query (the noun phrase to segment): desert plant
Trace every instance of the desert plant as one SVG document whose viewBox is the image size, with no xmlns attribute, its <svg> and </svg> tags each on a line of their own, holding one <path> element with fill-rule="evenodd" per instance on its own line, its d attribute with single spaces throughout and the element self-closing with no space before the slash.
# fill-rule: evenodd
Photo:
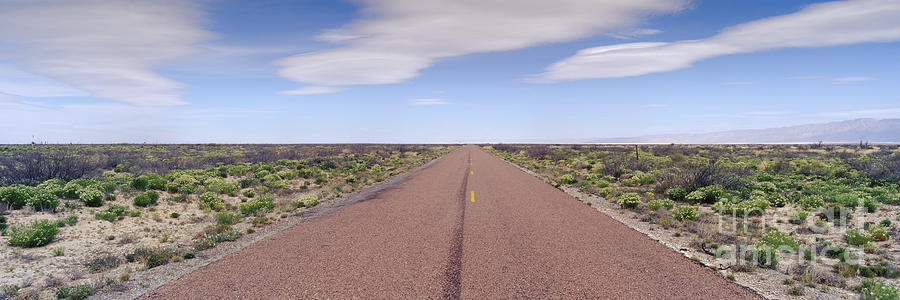
<svg viewBox="0 0 900 300">
<path fill-rule="evenodd" d="M 23 208 L 26 204 L 32 193 L 32 189 L 26 186 L 22 185 L 13 185 L 15 186 L 0 187 L 0 203 L 6 204 L 9 209 L 17 210 Z"/>
<path fill-rule="evenodd" d="M 863 280 L 861 286 L 860 290 L 861 298 L 867 300 L 895 300 L 900 299 L 900 293 L 898 293 L 898 289 L 887 284 L 882 281 L 876 280 Z"/>
<path fill-rule="evenodd" d="M 82 285 L 66 286 L 58 287 L 56 291 L 56 297 L 59 299 L 63 299 L 78 300 L 85 299 L 89 297 L 94 294 L 94 289 L 92 285 L 88 284 L 80 284 Z"/>
<path fill-rule="evenodd" d="M 28 206 L 32 207 L 36 211 L 55 211 L 60 202 L 59 198 L 53 193 L 48 191 L 38 189 L 34 193 L 27 201 Z"/>
<path fill-rule="evenodd" d="M 671 210 L 674 206 L 674 201 L 669 199 L 659 199 L 651 201 L 648 204 L 649 208 L 653 210 L 660 210 L 664 209 L 667 210 Z"/>
<path fill-rule="evenodd" d="M 270 197 L 261 196 L 248 201 L 246 203 L 242 203 L 239 207 L 240 211 L 245 215 L 254 215 L 259 213 L 263 211 L 271 210 L 274 206 L 274 200 Z"/>
<path fill-rule="evenodd" d="M 560 177 L 558 182 L 561 184 L 572 184 L 577 183 L 577 181 L 573 175 L 571 174 L 565 174 Z"/>
<path fill-rule="evenodd" d="M 256 193 L 255 189 L 251 188 L 246 188 L 242 190 L 241 191 L 242 195 L 243 195 L 246 197 L 251 198 L 255 197 Z"/>
<path fill-rule="evenodd" d="M 299 207 L 312 207 L 318 204 L 319 203 L 318 196 L 314 194 L 310 193 L 305 193 L 307 194 L 302 194 L 296 202 L 296 206 Z"/>
<path fill-rule="evenodd" d="M 211 192 L 206 192 L 200 196 L 200 206 L 203 207 L 218 211 L 224 207 L 223 202 L 215 193 Z"/>
<path fill-rule="evenodd" d="M 93 207 L 97 207 L 102 206 L 104 198 L 103 193 L 99 190 L 95 188 L 86 188 L 78 190 L 78 197 L 86 206 Z"/>
<path fill-rule="evenodd" d="M 133 202 L 135 206 L 141 207 L 145 207 L 158 204 L 159 194 L 156 190 L 150 190 L 139 195 L 134 198 Z"/>
<path fill-rule="evenodd" d="M 619 196 L 619 206 L 622 208 L 632 209 L 637 208 L 640 202 L 640 196 L 636 193 L 625 193 Z"/>
<path fill-rule="evenodd" d="M 866 233 L 854 228 L 852 229 L 848 229 L 845 234 L 845 239 L 848 244 L 855 246 L 860 246 L 864 245 L 870 241 L 870 237 Z"/>
<path fill-rule="evenodd" d="M 670 199 L 678 201 L 683 201 L 688 194 L 688 191 L 682 187 L 677 186 L 675 187 L 669 188 L 666 192 L 667 197 Z"/>
<path fill-rule="evenodd" d="M 232 225 L 238 223 L 242 217 L 241 215 L 229 212 L 220 212 L 216 214 L 215 218 L 217 222 L 217 224 L 222 225 Z"/>
<path fill-rule="evenodd" d="M 887 241 L 889 238 L 889 233 L 888 229 L 882 226 L 878 225 L 874 225 L 869 227 L 868 231 L 868 235 L 869 235 L 872 241 L 877 242 Z"/>
<path fill-rule="evenodd" d="M 117 256 L 106 254 L 94 258 L 85 263 L 85 266 L 93 273 L 99 272 L 116 268 L 120 265 L 120 260 Z"/>
<path fill-rule="evenodd" d="M 672 213 L 672 217 L 682 222 L 687 221 L 693 221 L 697 219 L 697 214 L 694 208 L 690 206 L 680 206 L 674 209 Z"/>
<path fill-rule="evenodd" d="M 28 225 L 19 225 L 10 227 L 6 232 L 9 237 L 8 244 L 12 246 L 27 248 L 38 247 L 49 244 L 59 232 L 58 226 L 48 220 L 36 220 Z"/>
<path fill-rule="evenodd" d="M 52 254 L 57 257 L 59 256 L 63 256 L 65 253 L 65 247 L 61 246 L 55 246 L 50 248 Z"/>
</svg>

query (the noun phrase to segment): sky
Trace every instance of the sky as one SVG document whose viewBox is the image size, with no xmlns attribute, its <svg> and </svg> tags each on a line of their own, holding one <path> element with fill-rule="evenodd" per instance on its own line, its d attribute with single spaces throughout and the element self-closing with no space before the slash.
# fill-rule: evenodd
<svg viewBox="0 0 900 300">
<path fill-rule="evenodd" d="M 692 133 L 785 126 L 863 118 L 900 118 L 900 0 L 795 1 L 791 0 L 563 0 L 551 1 L 529 0 L 359 0 L 355 1 L 283 0 L 134 0 L 128 1 L 0 0 L 0 143 L 399 143 L 544 142 L 674 133 Z"/>
</svg>

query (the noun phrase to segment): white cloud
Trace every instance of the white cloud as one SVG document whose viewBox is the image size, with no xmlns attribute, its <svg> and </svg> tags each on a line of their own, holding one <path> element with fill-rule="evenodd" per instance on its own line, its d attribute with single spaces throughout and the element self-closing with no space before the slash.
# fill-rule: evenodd
<svg viewBox="0 0 900 300">
<path fill-rule="evenodd" d="M 649 35 L 653 35 L 662 33 L 663 31 L 657 29 L 643 28 L 636 28 L 613 33 L 607 34 L 607 36 L 618 39 L 622 39 L 629 40 Z"/>
<path fill-rule="evenodd" d="M 397 83 L 416 77 L 422 69 L 429 67 L 439 58 L 458 56 L 472 53 L 511 50 L 547 43 L 568 41 L 602 33 L 613 32 L 637 25 L 648 15 L 674 12 L 682 9 L 689 0 L 602 0 L 596 1 L 562 0 L 557 1 L 531 0 L 510 1 L 504 0 L 463 1 L 443 0 L 361 0 L 363 18 L 341 28 L 325 31 L 317 39 L 345 43 L 337 48 L 292 56 L 275 62 L 281 68 L 278 73 L 287 79 L 316 86 L 338 86 Z"/>
<path fill-rule="evenodd" d="M 279 94 L 284 95 L 308 95 L 325 94 L 337 92 L 344 89 L 339 87 L 323 86 L 307 86 L 297 89 L 279 92 Z"/>
<path fill-rule="evenodd" d="M 121 1 L 88 0 L 80 1 L 48 0 L 44 1 L 5 1 L 0 4 L 0 44 L 12 45 L 4 57 L 20 63 L 26 71 L 62 81 L 93 96 L 140 105 L 174 105 L 183 103 L 180 90 L 184 85 L 153 72 L 153 68 L 164 62 L 197 52 L 197 43 L 210 39 L 214 36 L 200 27 L 206 18 L 198 6 L 188 1 L 166 0 L 143 0 Z"/>
<path fill-rule="evenodd" d="M 860 82 L 876 80 L 876 78 L 870 77 L 866 77 L 856 76 L 854 77 L 843 77 L 833 78 L 832 81 L 834 83 L 841 84 L 845 84 L 856 83 Z"/>
<path fill-rule="evenodd" d="M 415 99 L 411 100 L 411 104 L 415 106 L 437 105 L 441 105 L 452 104 L 451 102 L 448 102 L 442 99 L 430 98 L 425 98 L 421 99 Z"/>
<path fill-rule="evenodd" d="M 797 13 L 763 19 L 727 28 L 715 36 L 704 39 L 662 43 L 629 43 L 585 49 L 573 56 L 548 66 L 546 72 L 535 77 L 535 81 L 550 82 L 591 78 L 606 78 L 636 76 L 658 72 L 663 72 L 686 68 L 698 61 L 724 55 L 746 53 L 783 48 L 823 47 L 861 43 L 899 41 L 900 37 L 900 0 L 846 0 L 809 5 Z"/>
</svg>

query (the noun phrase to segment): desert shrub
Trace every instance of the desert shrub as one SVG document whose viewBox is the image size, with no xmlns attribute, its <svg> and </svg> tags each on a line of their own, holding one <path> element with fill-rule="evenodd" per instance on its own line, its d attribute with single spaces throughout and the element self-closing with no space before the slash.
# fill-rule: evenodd
<svg viewBox="0 0 900 300">
<path fill-rule="evenodd" d="M 680 221 L 692 221 L 696 220 L 698 216 L 694 208 L 690 206 L 680 206 L 674 209 L 671 216 Z"/>
<path fill-rule="evenodd" d="M 145 207 L 158 204 L 159 195 L 158 192 L 154 190 L 150 190 L 139 195 L 134 198 L 133 202 L 135 206 L 141 207 Z"/>
<path fill-rule="evenodd" d="M 217 222 L 217 224 L 224 225 L 232 225 L 238 223 L 242 217 L 241 215 L 229 212 L 220 212 L 216 214 L 215 218 Z"/>
<path fill-rule="evenodd" d="M 895 300 L 900 299 L 900 293 L 898 293 L 898 289 L 887 284 L 882 281 L 876 280 L 863 280 L 861 286 L 860 290 L 861 298 L 867 300 Z"/>
<path fill-rule="evenodd" d="M 777 252 L 775 248 L 767 244 L 763 243 L 758 243 L 755 245 L 751 245 L 745 253 L 745 259 L 754 263 L 758 266 L 766 268 L 775 269 L 779 263 L 778 258 Z"/>
<path fill-rule="evenodd" d="M 889 233 L 888 229 L 882 226 L 878 225 L 874 225 L 869 227 L 868 232 L 869 236 L 870 236 L 872 241 L 878 242 L 887 241 L 889 238 Z"/>
<path fill-rule="evenodd" d="M 53 193 L 45 190 L 38 189 L 34 193 L 27 201 L 28 206 L 32 207 L 36 211 L 55 211 L 60 202 L 59 198 Z"/>
<path fill-rule="evenodd" d="M 688 194 L 687 190 L 681 187 L 676 186 L 676 187 L 669 188 L 666 192 L 667 197 L 670 199 L 678 201 L 684 201 L 686 196 L 688 195 Z"/>
<path fill-rule="evenodd" d="M 0 203 L 6 204 L 9 209 L 15 210 L 23 208 L 26 204 L 32 193 L 32 188 L 22 185 L 15 185 L 11 186 L 5 187 L 0 187 Z"/>
<path fill-rule="evenodd" d="M 892 221 L 889 219 L 883 219 L 879 224 L 880 226 L 885 227 L 890 227 L 892 225 Z"/>
<path fill-rule="evenodd" d="M 866 208 L 866 212 L 870 212 L 869 213 L 877 211 L 879 205 L 877 200 L 871 198 L 867 198 L 863 200 L 863 206 Z"/>
<path fill-rule="evenodd" d="M 147 179 L 147 189 L 156 190 L 166 190 L 167 180 L 158 175 L 154 174 L 148 174 L 141 176 Z"/>
<path fill-rule="evenodd" d="M 852 211 L 849 209 L 838 204 L 830 203 L 823 208 L 822 208 L 818 214 L 818 217 L 823 220 L 831 222 L 836 226 L 840 226 L 845 225 L 845 221 L 852 219 Z"/>
<path fill-rule="evenodd" d="M 705 193 L 703 191 L 699 190 L 695 190 L 695 191 L 689 193 L 685 196 L 684 200 L 688 202 L 693 204 L 697 204 L 703 202 L 706 197 Z"/>
<path fill-rule="evenodd" d="M 316 173 L 314 169 L 307 168 L 303 168 L 298 171 L 298 176 L 303 178 L 308 179 L 314 177 L 315 177 Z"/>
<path fill-rule="evenodd" d="M 769 194 L 765 197 L 765 201 L 766 200 L 776 207 L 783 207 L 789 202 L 788 198 L 781 194 Z"/>
<path fill-rule="evenodd" d="M 577 183 L 577 181 L 573 175 L 571 174 L 565 174 L 560 177 L 559 182 L 561 184 L 572 184 Z"/>
<path fill-rule="evenodd" d="M 241 237 L 241 233 L 234 230 L 230 230 L 224 232 L 211 234 L 200 240 L 194 246 L 195 250 L 200 251 L 208 249 L 213 248 L 220 243 L 230 241 L 236 240 Z"/>
<path fill-rule="evenodd" d="M 104 220 L 106 221 L 113 222 L 117 220 L 118 216 L 114 213 L 106 211 L 101 211 L 96 213 L 95 214 L 95 218 L 99 220 Z"/>
<path fill-rule="evenodd" d="M 760 243 L 767 245 L 779 250 L 783 249 L 788 248 L 795 251 L 799 249 L 800 244 L 795 238 L 788 234 L 777 230 L 772 230 L 761 238 Z"/>
<path fill-rule="evenodd" d="M 148 178 L 144 176 L 140 176 L 140 177 L 133 178 L 130 183 L 130 186 L 136 190 L 146 190 L 149 184 L 149 180 Z"/>
<path fill-rule="evenodd" d="M 636 193 L 625 193 L 619 196 L 619 202 L 618 202 L 621 208 L 625 208 L 632 209 L 637 208 L 640 202 L 640 196 Z"/>
<path fill-rule="evenodd" d="M 864 245 L 870 241 L 870 237 L 865 233 L 857 229 L 853 228 L 854 229 L 848 229 L 845 234 L 845 238 L 848 244 L 855 246 L 860 246 Z"/>
<path fill-rule="evenodd" d="M 56 298 L 61 299 L 78 300 L 85 299 L 89 297 L 94 294 L 94 288 L 89 284 L 80 284 L 82 285 L 66 286 L 58 287 L 56 291 Z"/>
<path fill-rule="evenodd" d="M 748 200 L 742 201 L 736 203 L 730 200 L 722 200 L 715 203 L 712 207 L 713 210 L 723 214 L 731 214 L 739 216 L 761 215 L 771 204 L 765 199 L 757 198 Z"/>
<path fill-rule="evenodd" d="M 798 202 L 798 204 L 806 210 L 811 210 L 824 206 L 825 204 L 824 200 L 821 197 L 817 196 L 806 196 L 801 198 Z"/>
<path fill-rule="evenodd" d="M 9 237 L 8 244 L 12 246 L 26 248 L 39 247 L 49 244 L 59 232 L 58 226 L 48 220 L 36 220 L 28 225 L 18 225 L 8 228 L 6 232 Z"/>
<path fill-rule="evenodd" d="M 65 192 L 64 189 L 66 182 L 60 179 L 50 179 L 41 183 L 36 186 L 38 188 L 52 193 L 58 197 L 64 197 Z"/>
<path fill-rule="evenodd" d="M 54 223 L 57 227 L 73 226 L 77 224 L 78 218 L 74 215 L 70 215 L 70 216 L 56 220 Z"/>
<path fill-rule="evenodd" d="M 223 202 L 215 193 L 211 192 L 206 192 L 200 196 L 200 207 L 207 208 L 218 211 L 222 209 L 224 206 Z"/>
<path fill-rule="evenodd" d="M 876 277 L 895 278 L 900 277 L 900 270 L 891 268 L 887 266 L 881 265 L 874 265 L 870 266 L 859 266 L 859 274 L 861 277 L 865 277 L 869 278 Z"/>
<path fill-rule="evenodd" d="M 172 250 L 160 248 L 155 249 L 147 248 L 137 248 L 132 253 L 125 256 L 128 262 L 139 262 L 145 265 L 146 268 L 149 269 L 167 264 L 169 263 L 172 258 L 176 256 L 176 253 Z"/>
<path fill-rule="evenodd" d="M 648 204 L 649 208 L 653 210 L 663 210 L 661 209 L 669 210 L 673 208 L 674 206 L 674 201 L 670 199 L 659 199 L 651 201 Z"/>
<path fill-rule="evenodd" d="M 263 183 L 270 187 L 275 188 L 281 188 L 285 185 L 283 182 L 283 180 L 279 175 L 275 174 L 271 174 L 264 176 L 262 179 Z"/>
<path fill-rule="evenodd" d="M 83 188 L 78 191 L 78 196 L 81 201 L 87 206 L 92 207 L 98 207 L 102 206 L 104 198 L 103 193 L 99 190 L 95 188 Z"/>
<path fill-rule="evenodd" d="M 221 179 L 211 180 L 207 185 L 208 189 L 211 191 L 217 192 L 221 194 L 226 194 L 230 196 L 234 196 L 240 188 L 240 185 L 235 183 L 228 183 Z"/>
<path fill-rule="evenodd" d="M 85 266 L 93 273 L 99 272 L 116 268 L 120 265 L 120 260 L 117 256 L 106 254 L 94 258 L 85 263 Z"/>
<path fill-rule="evenodd" d="M 261 196 L 241 204 L 239 207 L 240 211 L 245 215 L 254 215 L 262 211 L 271 210 L 274 206 L 273 199 L 270 197 Z"/>
<path fill-rule="evenodd" d="M 318 196 L 314 194 L 311 193 L 301 194 L 300 196 L 296 202 L 296 206 L 299 207 L 311 207 L 316 206 L 319 202 Z"/>
<path fill-rule="evenodd" d="M 255 189 L 251 188 L 246 188 L 241 191 L 241 193 L 246 197 L 251 198 L 255 197 L 256 193 Z"/>
</svg>

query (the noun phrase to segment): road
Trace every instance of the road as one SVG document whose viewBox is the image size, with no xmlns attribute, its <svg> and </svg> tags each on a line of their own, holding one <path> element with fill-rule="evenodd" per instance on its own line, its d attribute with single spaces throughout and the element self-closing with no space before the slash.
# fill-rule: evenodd
<svg viewBox="0 0 900 300">
<path fill-rule="evenodd" d="M 434 298 L 471 299 L 529 298 L 586 298 L 645 299 L 658 298 L 723 299 L 760 297 L 599 212 L 582 204 L 563 192 L 474 146 L 467 146 L 442 158 L 429 167 L 413 173 L 407 181 L 368 200 L 342 208 L 332 214 L 301 223 L 241 250 L 144 295 L 148 299 L 322 298 L 337 299 L 385 298 L 389 299 Z"/>
</svg>

